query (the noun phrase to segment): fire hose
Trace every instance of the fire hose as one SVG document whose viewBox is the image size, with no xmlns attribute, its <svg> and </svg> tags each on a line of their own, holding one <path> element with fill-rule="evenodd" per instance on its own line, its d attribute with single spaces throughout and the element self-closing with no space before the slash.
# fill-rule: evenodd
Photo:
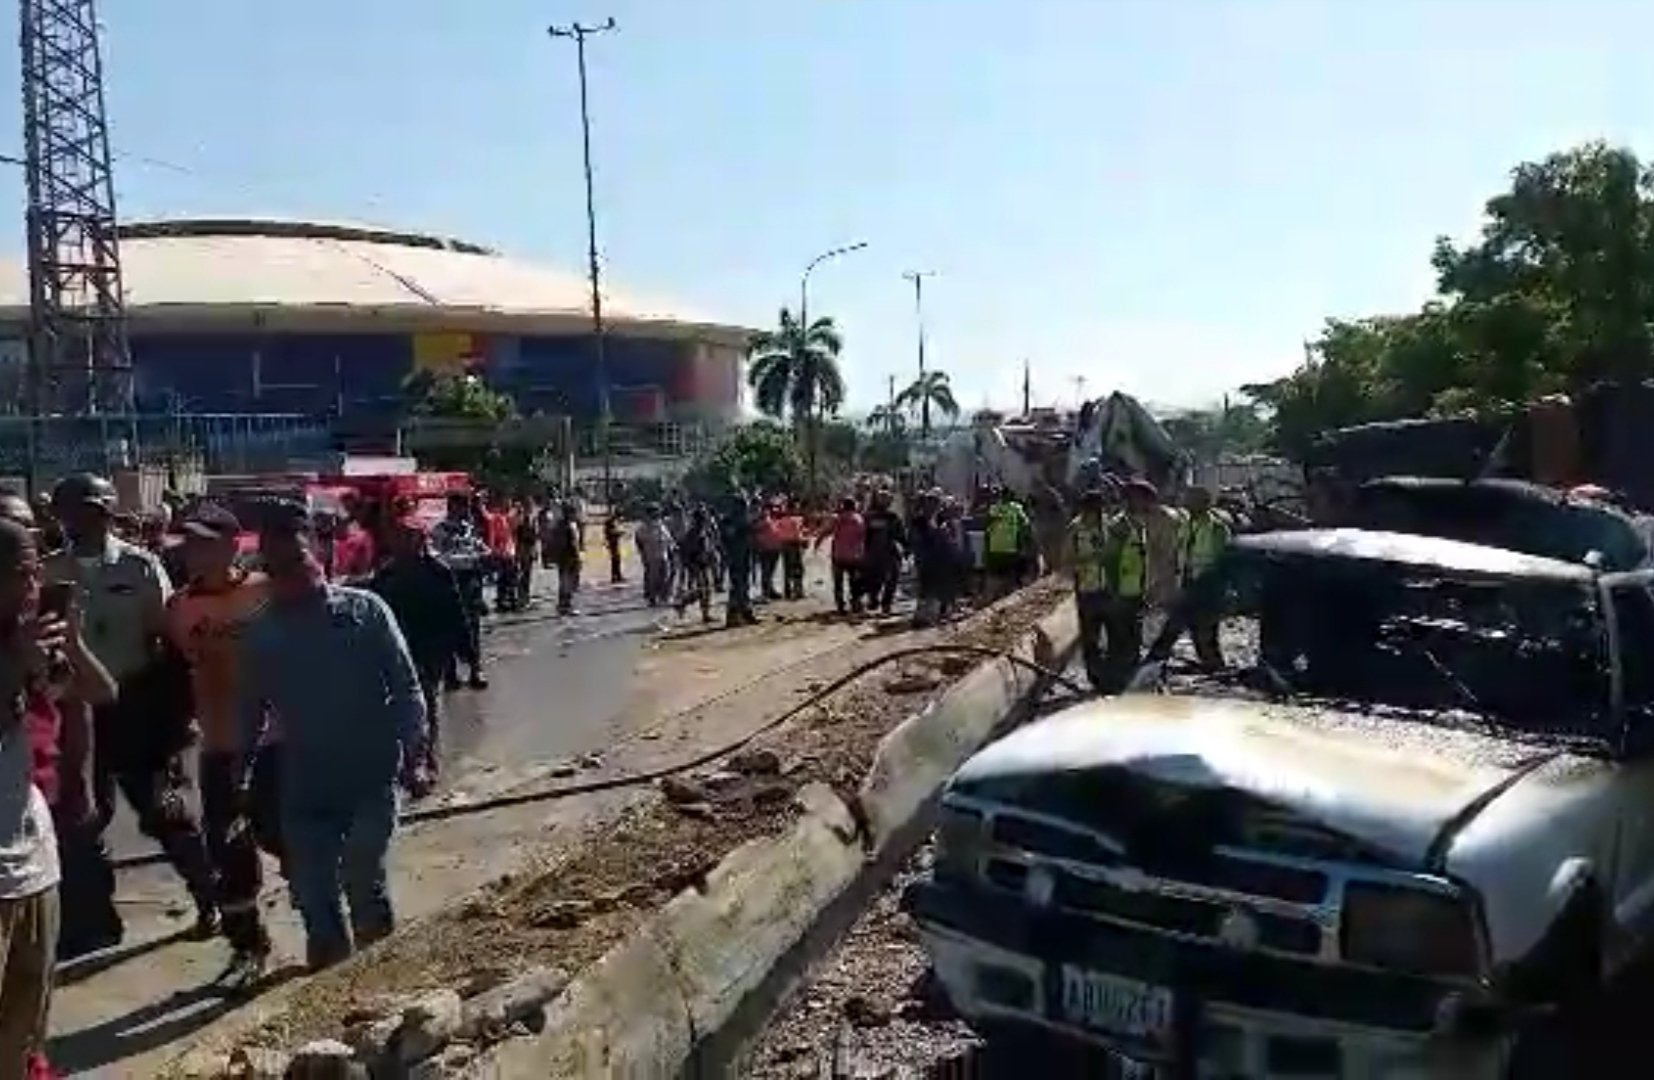
<svg viewBox="0 0 1654 1080">
<path fill-rule="evenodd" d="M 740 750 L 758 738 L 821 703 L 825 699 L 874 670 L 894 662 L 925 655 L 950 654 L 1004 660 L 1033 673 L 1081 698 L 1091 693 L 1090 688 L 1059 671 L 1005 649 L 965 644 L 938 643 L 906 648 L 887 653 L 859 665 L 758 726 L 735 738 L 683 761 L 666 766 L 532 791 L 506 794 L 463 804 L 410 808 L 398 816 L 399 825 L 412 825 L 507 809 L 520 806 L 655 784 L 663 779 L 698 769 Z M 158 851 L 114 860 L 115 868 L 124 870 L 163 863 L 166 857 Z"/>
</svg>

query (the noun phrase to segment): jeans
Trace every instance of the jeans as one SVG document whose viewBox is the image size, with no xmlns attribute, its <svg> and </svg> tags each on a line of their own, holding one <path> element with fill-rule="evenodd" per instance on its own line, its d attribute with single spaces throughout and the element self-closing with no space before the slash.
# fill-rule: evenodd
<svg viewBox="0 0 1654 1080">
<path fill-rule="evenodd" d="M 761 590 L 761 594 L 764 599 L 778 599 L 779 595 L 775 588 L 775 577 L 780 558 L 780 550 L 761 550 L 758 554 L 758 560 Z"/>
<path fill-rule="evenodd" d="M 113 704 L 95 709 L 94 792 L 101 826 L 106 828 L 114 813 L 116 791 L 123 795 L 133 810 L 141 833 L 156 841 L 187 888 L 200 912 L 213 910 L 215 884 L 200 826 L 186 796 L 191 784 L 181 753 L 155 755 L 140 745 L 116 742 L 115 733 L 146 718 Z"/>
<path fill-rule="evenodd" d="M 895 558 L 876 556 L 866 560 L 863 565 L 862 586 L 869 610 L 876 608 L 884 614 L 889 614 L 893 604 L 899 577 L 900 565 Z"/>
<path fill-rule="evenodd" d="M 1103 690 L 1109 683 L 1109 671 L 1103 651 L 1103 634 L 1109 599 L 1106 593 L 1099 591 L 1078 591 L 1075 596 L 1079 630 L 1079 644 L 1087 677 L 1094 689 Z"/>
<path fill-rule="evenodd" d="M 559 614 L 572 614 L 574 596 L 579 590 L 580 584 L 581 564 L 577 562 L 565 562 L 558 566 L 558 581 L 557 610 Z"/>
<path fill-rule="evenodd" d="M 114 904 L 115 875 L 99 821 L 84 819 L 71 820 L 54 810 L 54 820 L 61 871 L 59 894 L 61 920 L 58 953 L 59 959 L 68 960 L 120 942 L 124 924 Z"/>
<path fill-rule="evenodd" d="M 338 796 L 314 801 L 288 791 L 283 793 L 282 824 L 293 897 L 306 930 L 308 962 L 315 970 L 346 959 L 354 949 L 364 947 L 388 935 L 394 927 L 394 915 L 389 894 L 386 859 L 396 820 L 398 798 L 390 785 L 359 792 L 354 799 L 341 801 Z M 341 902 L 341 895 L 349 902 L 349 924 Z"/>
<path fill-rule="evenodd" d="M 846 593 L 848 590 L 850 610 L 858 613 L 862 610 L 861 593 L 861 581 L 862 569 L 859 562 L 843 561 L 835 559 L 832 564 L 832 583 L 835 606 L 839 613 L 844 613 L 846 609 Z"/>
<path fill-rule="evenodd" d="M 804 553 L 803 544 L 788 542 L 783 547 L 781 553 L 784 582 L 784 594 L 787 599 L 802 599 L 804 595 Z"/>
<path fill-rule="evenodd" d="M 750 595 L 753 561 L 748 554 L 740 553 L 728 558 L 727 565 L 729 576 L 726 604 L 726 617 L 730 622 L 751 621 L 753 617 Z"/>
<path fill-rule="evenodd" d="M 246 778 L 247 758 L 239 753 L 203 751 L 199 763 L 199 785 L 206 845 L 216 874 L 219 907 L 225 936 L 237 951 L 265 952 L 271 946 L 259 915 L 258 900 L 262 885 L 262 867 L 255 835 L 241 791 Z"/>
<path fill-rule="evenodd" d="M 1103 630 L 1106 637 L 1104 660 L 1105 673 L 1102 690 L 1107 693 L 1120 693 L 1127 687 L 1142 661 L 1144 605 L 1141 597 L 1125 598 L 1109 596 L 1100 611 Z"/>
</svg>

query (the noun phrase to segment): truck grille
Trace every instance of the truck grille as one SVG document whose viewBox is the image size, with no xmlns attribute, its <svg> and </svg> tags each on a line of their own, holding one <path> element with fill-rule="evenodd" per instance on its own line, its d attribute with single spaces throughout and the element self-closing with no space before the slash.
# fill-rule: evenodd
<svg viewBox="0 0 1654 1080">
<path fill-rule="evenodd" d="M 1053 822 L 1001 811 L 991 814 L 988 830 L 992 848 L 981 865 L 984 880 L 993 888 L 1020 895 L 1028 888 L 1030 863 L 1040 863 L 1051 876 L 1050 906 L 1131 926 L 1200 939 L 1218 939 L 1223 921 L 1241 907 L 1256 928 L 1258 949 L 1312 957 L 1322 951 L 1323 928 L 1307 909 L 1302 916 L 1255 909 L 1245 898 L 1256 897 L 1311 907 L 1324 904 L 1332 881 L 1326 873 L 1219 850 L 1170 872 L 1149 876 L 1165 882 L 1165 888 L 1125 888 L 1103 879 L 1109 870 L 1125 866 L 1126 860 L 1101 836 Z M 1186 892 L 1209 889 L 1226 895 L 1192 896 Z M 1084 873 L 1094 866 L 1103 874 Z"/>
<path fill-rule="evenodd" d="M 1325 897 L 1330 884 L 1327 875 L 1318 871 L 1235 857 L 1215 852 L 1198 865 L 1180 868 L 1177 878 L 1198 885 L 1248 895 L 1264 896 L 1301 904 L 1319 904 Z M 1050 858 L 1098 866 L 1112 866 L 1122 864 L 1122 856 L 1093 834 L 1040 820 L 1013 814 L 1000 813 L 993 815 L 990 834 L 994 844 Z"/>
<path fill-rule="evenodd" d="M 1222 921 L 1236 909 L 1233 904 L 1170 895 L 1163 893 L 1130 891 L 1063 871 L 1057 875 L 1052 901 L 1056 906 L 1189 936 L 1216 938 L 1219 934 Z M 1322 928 L 1312 920 L 1249 910 L 1247 914 L 1258 928 L 1258 946 L 1282 952 L 1313 955 L 1321 950 Z"/>
</svg>

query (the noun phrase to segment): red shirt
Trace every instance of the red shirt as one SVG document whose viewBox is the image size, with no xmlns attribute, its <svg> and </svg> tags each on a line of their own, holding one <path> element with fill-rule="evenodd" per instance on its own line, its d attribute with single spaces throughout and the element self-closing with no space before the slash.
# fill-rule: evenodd
<svg viewBox="0 0 1654 1080">
<path fill-rule="evenodd" d="M 364 577 L 372 573 L 375 567 L 375 550 L 372 538 L 360 525 L 352 522 L 335 541 L 333 556 L 333 572 L 335 578 L 349 578 Z"/>
<path fill-rule="evenodd" d="M 485 511 L 486 541 L 490 550 L 494 555 L 505 558 L 514 558 L 515 550 L 514 530 L 510 517 L 505 513 L 493 511 Z"/>
<path fill-rule="evenodd" d="M 841 512 L 836 516 L 832 529 L 831 558 L 837 562 L 855 562 L 862 559 L 865 553 L 866 529 L 864 519 L 860 513 L 852 511 Z"/>
<path fill-rule="evenodd" d="M 41 792 L 49 805 L 56 806 L 59 795 L 59 781 L 61 715 L 55 702 L 45 692 L 31 691 L 26 696 L 26 705 L 23 721 L 33 758 L 32 781 Z"/>
</svg>

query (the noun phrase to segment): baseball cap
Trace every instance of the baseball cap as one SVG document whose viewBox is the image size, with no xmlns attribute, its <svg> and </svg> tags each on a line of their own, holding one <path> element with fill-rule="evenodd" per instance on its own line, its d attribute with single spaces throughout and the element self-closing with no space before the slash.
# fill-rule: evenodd
<svg viewBox="0 0 1654 1080">
<path fill-rule="evenodd" d="M 65 477 L 54 486 L 51 498 L 52 504 L 57 507 L 78 506 L 89 506 L 108 511 L 113 509 L 117 501 L 114 486 L 107 480 L 99 476 L 83 473 Z"/>
<path fill-rule="evenodd" d="M 211 540 L 232 537 L 241 531 L 240 522 L 228 508 L 216 503 L 204 502 L 192 507 L 180 523 L 180 529 L 185 535 Z"/>
</svg>

